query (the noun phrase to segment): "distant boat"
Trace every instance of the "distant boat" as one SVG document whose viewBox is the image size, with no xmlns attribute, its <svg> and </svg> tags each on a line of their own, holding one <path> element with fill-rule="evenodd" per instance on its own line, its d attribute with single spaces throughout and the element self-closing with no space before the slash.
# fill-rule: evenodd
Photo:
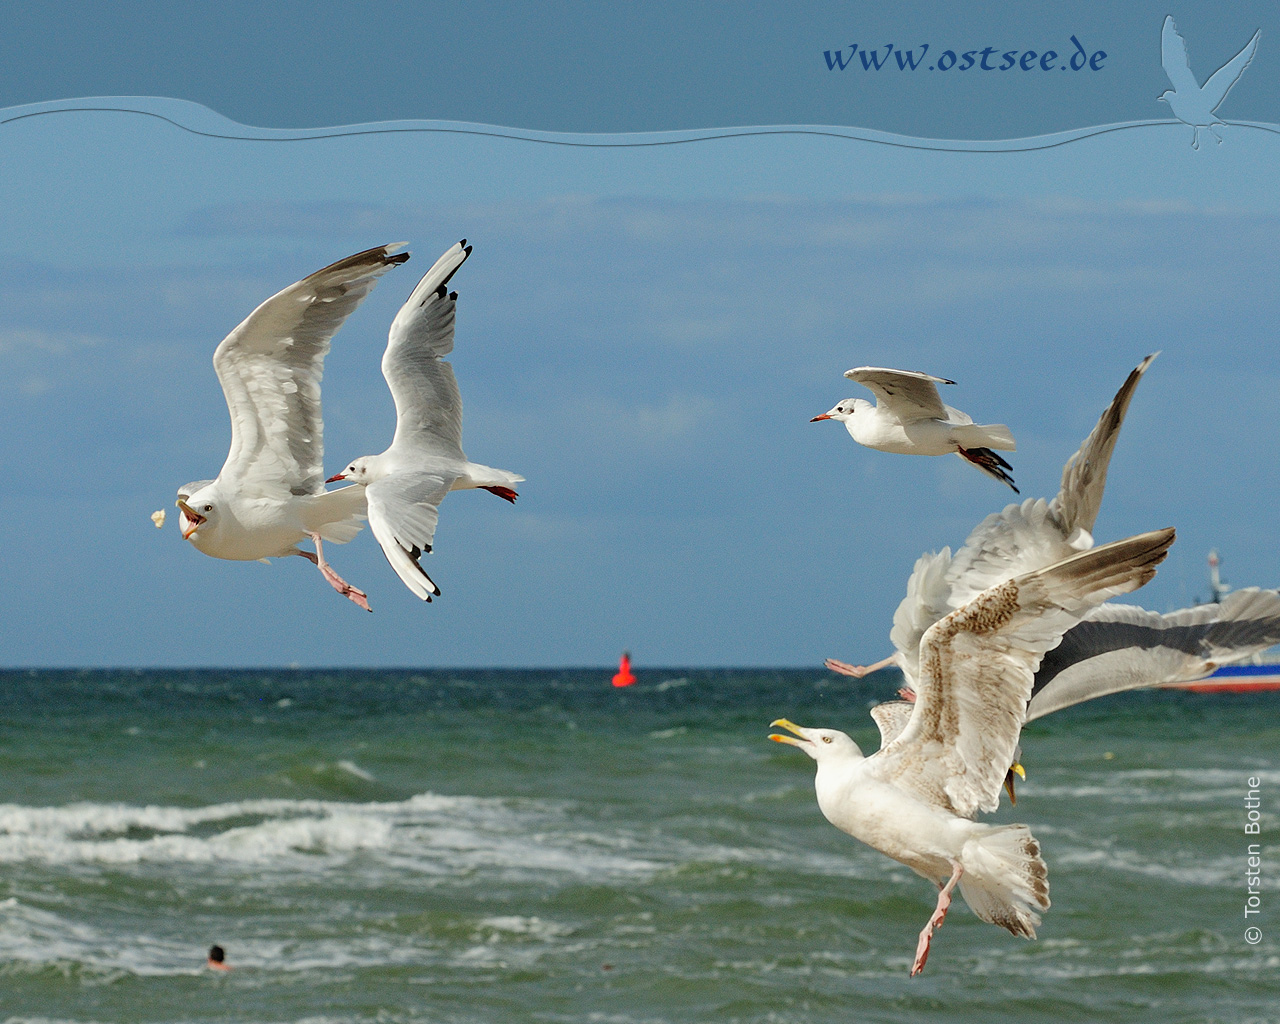
<svg viewBox="0 0 1280 1024">
<path fill-rule="evenodd" d="M 1200 693 L 1235 693 L 1274 690 L 1280 690 L 1280 663 L 1259 663 L 1222 666 L 1209 676 L 1197 681 L 1164 684 L 1164 688 L 1174 688 Z"/>
<path fill-rule="evenodd" d="M 624 687 L 632 685 L 636 682 L 636 678 L 631 670 L 629 652 L 624 651 L 620 659 L 618 672 L 612 678 L 612 685 L 615 687 Z"/>
<path fill-rule="evenodd" d="M 1222 666 L 1208 676 L 1196 681 L 1163 684 L 1163 688 L 1179 689 L 1199 693 L 1237 693 L 1280 690 L 1280 662 L 1256 660 L 1251 663 Z M 1220 561 L 1216 550 L 1211 550 L 1208 558 L 1212 603 L 1220 603 L 1223 596 L 1230 592 L 1231 587 L 1222 582 L 1219 572 Z"/>
</svg>

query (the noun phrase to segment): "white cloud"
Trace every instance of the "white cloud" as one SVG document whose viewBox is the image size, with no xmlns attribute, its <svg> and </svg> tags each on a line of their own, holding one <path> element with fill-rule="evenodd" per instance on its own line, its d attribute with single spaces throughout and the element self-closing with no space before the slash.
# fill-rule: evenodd
<svg viewBox="0 0 1280 1024">
<path fill-rule="evenodd" d="M 10 328 L 0 327 L 0 356 L 20 355 L 30 353 L 41 353 L 58 356 L 64 356 L 76 350 L 99 345 L 103 339 L 89 335 L 71 332 L 52 332 L 26 328 Z"/>
</svg>

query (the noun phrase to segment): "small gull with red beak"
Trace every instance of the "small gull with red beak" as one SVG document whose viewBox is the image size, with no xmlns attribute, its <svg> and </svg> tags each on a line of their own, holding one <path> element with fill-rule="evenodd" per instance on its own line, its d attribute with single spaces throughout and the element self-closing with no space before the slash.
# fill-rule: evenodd
<svg viewBox="0 0 1280 1024">
<path fill-rule="evenodd" d="M 422 278 L 393 321 L 381 367 L 396 406 L 397 423 L 391 446 L 380 455 L 361 456 L 327 481 L 352 480 L 367 497 L 369 524 L 393 569 L 413 594 L 428 602 L 441 591 L 418 562 L 423 553 L 430 553 L 441 501 L 452 490 L 483 488 L 513 503 L 518 496 L 513 486 L 525 479 L 519 475 L 469 461 L 461 448 L 462 402 L 451 364 L 441 358 L 453 350 L 457 292 L 448 292 L 447 284 L 473 250 L 464 239 L 446 251 Z"/>
<path fill-rule="evenodd" d="M 936 385 L 956 382 L 922 373 L 877 367 L 859 367 L 846 372 L 843 376 L 863 384 L 876 395 L 876 404 L 859 399 L 845 399 L 827 412 L 814 417 L 811 421 L 832 420 L 843 422 L 854 441 L 867 447 L 892 453 L 922 455 L 956 454 L 1017 492 L 1010 474 L 1011 466 L 992 449 L 1015 451 L 1016 444 L 1008 427 L 1002 424 L 977 425 L 967 414 L 943 404 Z"/>
<path fill-rule="evenodd" d="M 230 411 L 232 434 L 230 451 L 217 479 L 188 483 L 177 492 L 182 537 L 211 557 L 244 561 L 298 555 L 313 561 L 334 589 L 368 611 L 367 594 L 344 581 L 323 559 L 322 540 L 345 544 L 361 529 L 366 510 L 363 487 L 325 491 L 320 386 L 324 360 L 334 333 L 369 293 L 381 275 L 409 258 L 409 253 L 395 253 L 402 245 L 390 245 L 364 251 L 325 267 L 266 300 L 221 342 L 212 359 Z M 305 538 L 315 543 L 315 554 L 296 547 Z"/>
</svg>

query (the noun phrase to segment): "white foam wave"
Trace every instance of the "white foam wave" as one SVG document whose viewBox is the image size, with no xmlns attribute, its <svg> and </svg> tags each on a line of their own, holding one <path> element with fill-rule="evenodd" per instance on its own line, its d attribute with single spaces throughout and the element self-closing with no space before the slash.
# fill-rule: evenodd
<svg viewBox="0 0 1280 1024">
<path fill-rule="evenodd" d="M 1019 788 L 1019 796 L 1092 800 L 1099 799 L 1118 804 L 1200 804 L 1221 802 L 1228 806 L 1239 806 L 1248 788 L 1248 779 L 1255 776 L 1263 787 L 1273 788 L 1280 783 L 1280 772 L 1255 769 L 1137 769 L 1093 772 L 1082 781 L 1058 785 L 1043 777 L 1037 778 L 1033 765 L 1031 778 Z"/>
<path fill-rule="evenodd" d="M 660 864 L 630 854 L 625 836 L 584 833 L 568 808 L 551 803 L 423 794 L 402 801 L 357 803 L 336 801 L 271 799 L 238 801 L 196 808 L 89 803 L 52 807 L 0 804 L 0 863 L 37 862 L 47 865 L 209 864 L 218 872 L 248 866 L 296 870 L 299 858 L 306 858 L 308 871 L 342 865 L 362 856 L 383 867 L 429 875 L 456 875 L 478 870 L 522 876 L 532 873 L 559 872 L 575 875 L 609 875 L 656 871 Z"/>
</svg>

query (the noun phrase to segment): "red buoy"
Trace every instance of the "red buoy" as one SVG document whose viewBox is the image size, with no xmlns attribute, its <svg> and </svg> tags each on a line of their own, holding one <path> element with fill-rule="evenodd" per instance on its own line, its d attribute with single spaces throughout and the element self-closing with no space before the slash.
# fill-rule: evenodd
<svg viewBox="0 0 1280 1024">
<path fill-rule="evenodd" d="M 629 652 L 624 651 L 621 657 L 619 665 L 619 671 L 612 678 L 612 685 L 615 687 L 625 687 L 634 684 L 637 680 L 631 670 Z"/>
</svg>

